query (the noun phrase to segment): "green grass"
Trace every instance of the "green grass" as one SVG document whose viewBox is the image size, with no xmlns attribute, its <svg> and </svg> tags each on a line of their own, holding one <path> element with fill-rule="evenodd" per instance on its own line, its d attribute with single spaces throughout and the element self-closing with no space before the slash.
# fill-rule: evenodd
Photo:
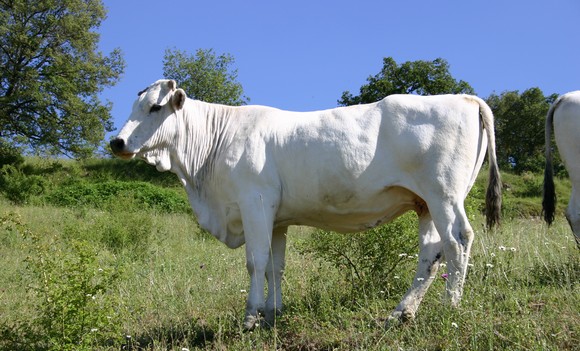
<svg viewBox="0 0 580 351">
<path fill-rule="evenodd" d="M 391 329 L 384 329 L 384 320 L 398 303 L 413 278 L 417 262 L 415 257 L 408 258 L 386 279 L 384 288 L 369 288 L 353 295 L 352 283 L 345 271 L 301 249 L 312 234 L 311 228 L 292 227 L 289 235 L 286 270 L 283 283 L 285 312 L 274 329 L 258 329 L 248 334 L 241 329 L 249 284 L 243 249 L 231 250 L 199 229 L 192 214 L 143 205 L 143 198 L 133 192 L 120 192 L 107 197 L 106 192 L 96 192 L 96 201 L 73 206 L 56 206 L 45 199 L 72 184 L 95 185 L 90 189 L 100 189 L 102 184 L 131 183 L 126 174 L 140 174 L 137 180 L 153 184 L 162 190 L 146 190 L 173 199 L 165 190 L 183 192 L 171 178 L 156 179 L 154 173 L 142 173 L 122 163 L 122 171 L 105 161 L 81 164 L 64 162 L 58 165 L 37 161 L 23 165 L 22 175 L 42 175 L 46 184 L 44 192 L 29 195 L 25 204 L 15 205 L 0 195 L 0 317 L 0 350 L 28 350 L 69 349 L 119 350 L 122 344 L 131 344 L 133 349 L 160 350 L 204 349 L 219 350 L 575 350 L 580 344 L 580 256 L 568 226 L 560 212 L 554 225 L 548 229 L 539 219 L 541 188 L 541 176 L 504 174 L 504 220 L 499 230 L 486 232 L 480 213 L 485 171 L 466 203 L 476 235 L 461 307 L 454 310 L 443 304 L 444 280 L 439 277 L 431 286 L 413 322 Z M 79 269 L 78 278 L 93 278 L 92 274 L 100 269 L 118 274 L 98 295 L 94 305 L 77 303 L 76 308 L 87 316 L 86 321 L 110 321 L 112 328 L 78 335 L 76 340 L 57 339 L 51 346 L 46 339 L 46 325 L 37 321 L 53 313 L 44 299 L 47 293 L 60 292 L 59 288 L 49 287 L 47 292 L 30 289 L 42 283 L 31 270 L 30 259 L 52 253 L 73 263 L 77 242 L 85 243 L 95 258 Z M 61 266 L 43 268 L 46 274 L 59 277 L 75 268 L 63 261 Z M 557 187 L 560 197 L 559 211 L 564 209 L 570 183 L 559 180 Z M 60 297 L 62 301 L 85 295 L 86 287 L 78 286 Z M 19 217 L 20 228 L 7 219 Z"/>
<path fill-rule="evenodd" d="M 109 249 L 95 237 L 87 236 L 87 240 L 100 250 L 100 259 L 112 260 L 122 272 L 122 277 L 106 292 L 115 298 L 119 328 L 137 345 L 155 350 L 208 349 L 248 350 L 253 349 L 316 350 L 377 350 L 390 349 L 435 350 L 482 350 L 505 349 L 556 350 L 574 349 L 580 343 L 580 259 L 567 224 L 561 219 L 549 230 L 538 220 L 509 220 L 496 232 L 477 231 L 464 298 L 460 308 L 453 310 L 442 304 L 444 281 L 440 279 L 433 283 L 414 322 L 389 330 L 383 328 L 383 320 L 395 306 L 412 278 L 416 260 L 410 259 L 392 279 L 404 281 L 398 291 L 391 289 L 388 297 L 382 291 L 369 291 L 355 300 L 350 297 L 344 275 L 334 267 L 299 252 L 295 247 L 310 235 L 310 228 L 294 227 L 289 236 L 287 267 L 283 286 L 286 309 L 275 329 L 243 333 L 241 329 L 248 283 L 243 250 L 230 250 L 208 235 L 199 231 L 190 215 L 144 212 L 139 215 L 150 218 L 150 239 L 140 257 Z M 31 284 L 23 253 L 23 239 L 2 227 L 1 234 L 0 263 L 4 269 L 0 273 L 0 325 L 5 326 L 32 319 L 38 312 L 34 310 L 36 295 L 26 288 Z M 105 216 L 116 223 L 118 215 L 94 210 L 87 213 L 76 210 L 50 207 L 16 207 L 4 201 L 0 203 L 0 213 L 13 212 L 19 215 L 28 228 L 46 241 L 56 239 L 56 244 L 65 245 L 68 239 L 65 234 L 70 226 L 86 227 L 86 222 Z M 122 341 L 92 345 L 98 350 L 118 350 Z M 481 218 L 477 217 L 473 226 L 482 228 Z"/>
</svg>

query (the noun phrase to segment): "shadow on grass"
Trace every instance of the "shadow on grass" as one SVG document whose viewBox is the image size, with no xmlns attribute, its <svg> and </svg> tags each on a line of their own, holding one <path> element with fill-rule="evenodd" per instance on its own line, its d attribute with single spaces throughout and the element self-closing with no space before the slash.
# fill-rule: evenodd
<svg viewBox="0 0 580 351">
<path fill-rule="evenodd" d="M 115 341 L 110 340 L 101 345 L 99 345 L 108 349 L 112 347 L 116 349 L 137 351 L 146 350 L 152 350 L 156 346 L 162 345 L 169 348 L 174 347 L 180 347 L 186 345 L 190 348 L 204 348 L 213 343 L 216 334 L 212 329 L 207 327 L 201 321 L 196 322 L 189 322 L 168 326 L 164 326 L 151 330 L 146 334 L 134 336 L 127 336 L 123 343 L 119 344 Z M 50 346 L 48 340 L 36 331 L 27 326 L 22 325 L 8 326 L 4 325 L 0 327 L 0 351 L 26 350 L 37 351 L 53 350 L 61 345 L 54 345 Z"/>
<path fill-rule="evenodd" d="M 201 321 L 193 321 L 179 324 L 162 326 L 151 330 L 145 334 L 126 338 L 125 342 L 121 346 L 121 350 L 129 350 L 136 351 L 153 349 L 155 345 L 163 345 L 167 347 L 176 347 L 186 345 L 191 348 L 204 348 L 215 341 L 216 334 L 212 329 L 207 326 Z"/>
</svg>

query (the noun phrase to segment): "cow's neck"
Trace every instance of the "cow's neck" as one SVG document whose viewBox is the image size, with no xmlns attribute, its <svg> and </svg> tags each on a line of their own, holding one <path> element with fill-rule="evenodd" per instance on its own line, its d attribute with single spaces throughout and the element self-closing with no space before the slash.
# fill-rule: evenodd
<svg viewBox="0 0 580 351">
<path fill-rule="evenodd" d="M 190 203 L 195 213 L 200 226 L 210 232 L 220 240 L 230 247 L 239 247 L 243 242 L 238 236 L 234 237 L 229 236 L 226 229 L 223 225 L 223 221 L 219 218 L 220 208 L 213 200 L 211 183 L 213 178 L 214 162 L 219 156 L 219 150 L 227 149 L 227 144 L 231 141 L 232 133 L 229 129 L 231 119 L 235 109 L 221 105 L 205 103 L 189 99 L 179 118 L 178 129 L 179 140 L 175 141 L 176 150 L 172 150 L 172 172 L 176 173 L 186 189 Z"/>
<path fill-rule="evenodd" d="M 223 144 L 228 142 L 228 128 L 230 119 L 231 109 L 227 106 L 206 103 L 187 99 L 187 103 L 179 116 L 178 129 L 179 140 L 176 140 L 175 160 L 171 160 L 178 169 L 176 173 L 181 177 L 186 177 L 181 181 L 186 181 L 197 190 L 203 187 L 203 183 L 212 177 L 214 162 L 218 156 L 218 150 L 223 149 Z"/>
</svg>

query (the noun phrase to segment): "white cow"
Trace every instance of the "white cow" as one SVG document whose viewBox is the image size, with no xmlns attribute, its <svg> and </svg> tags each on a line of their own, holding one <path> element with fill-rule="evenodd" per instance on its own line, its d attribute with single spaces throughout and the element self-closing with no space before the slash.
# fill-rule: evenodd
<svg viewBox="0 0 580 351">
<path fill-rule="evenodd" d="M 550 224 L 554 221 L 555 215 L 556 194 L 554 189 L 552 159 L 552 151 L 551 140 L 553 127 L 556 142 L 560 155 L 569 174 L 570 179 L 572 183 L 572 192 L 566 212 L 566 217 L 574 234 L 577 245 L 580 249 L 580 143 L 579 139 L 580 131 L 580 91 L 575 91 L 560 96 L 554 103 L 549 110 L 547 115 L 545 129 L 545 150 L 546 162 L 544 176 L 543 208 L 545 221 Z"/>
<path fill-rule="evenodd" d="M 456 305 L 460 300 L 474 233 L 464 211 L 464 201 L 481 167 L 487 147 L 490 166 L 490 182 L 487 201 L 489 226 L 498 221 L 501 202 L 501 188 L 496 160 L 492 110 L 480 99 L 467 95 L 449 95 L 425 97 L 406 95 L 390 96 L 376 103 L 312 112 L 290 112 L 262 106 L 231 107 L 192 100 L 171 80 L 159 80 L 140 93 L 132 108 L 132 113 L 117 137 L 110 144 L 114 154 L 124 159 L 141 158 L 161 171 L 170 171 L 176 174 L 184 185 L 199 224 L 232 249 L 246 244 L 246 262 L 251 281 L 243 327 L 253 329 L 261 312 L 270 325 L 282 308 L 281 280 L 285 262 L 286 231 L 289 225 L 305 225 L 343 232 L 361 231 L 388 222 L 409 210 L 417 211 L 419 219 L 419 264 L 413 284 L 389 318 L 394 321 L 412 319 L 423 297 L 436 274 L 440 263 L 445 256 L 449 275 L 446 288 L 451 305 Z M 267 279 L 268 295 L 263 297 Z"/>
</svg>

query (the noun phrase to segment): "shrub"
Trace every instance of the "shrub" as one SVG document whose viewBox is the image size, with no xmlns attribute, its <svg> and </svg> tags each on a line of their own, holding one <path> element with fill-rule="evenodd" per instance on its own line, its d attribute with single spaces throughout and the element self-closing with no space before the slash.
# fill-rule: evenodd
<svg viewBox="0 0 580 351">
<path fill-rule="evenodd" d="M 27 175 L 22 172 L 20 168 L 12 165 L 4 165 L 0 170 L 0 191 L 11 201 L 18 204 L 25 204 L 33 196 L 39 195 L 46 189 L 46 182 L 44 178 L 38 175 Z"/>
<path fill-rule="evenodd" d="M 342 234 L 321 230 L 314 231 L 310 237 L 301 242 L 298 248 L 303 253 L 309 253 L 320 259 L 327 261 L 338 269 L 344 270 L 348 280 L 351 281 L 351 291 L 354 297 L 366 293 L 374 293 L 381 291 L 392 290 L 396 293 L 405 288 L 407 284 L 400 284 L 401 280 L 392 279 L 399 274 L 402 263 L 416 261 L 414 252 L 418 249 L 417 240 L 418 234 L 416 215 L 412 213 L 407 213 L 396 220 L 385 225 L 368 230 L 364 232 L 348 234 Z"/>
<path fill-rule="evenodd" d="M 24 157 L 20 154 L 22 153 L 20 149 L 8 143 L 3 139 L 0 138 L 0 165 L 8 164 L 18 166 L 24 162 Z"/>
<path fill-rule="evenodd" d="M 36 315 L 30 321 L 19 321 L 12 325 L 1 326 L 0 333 L 3 339 L 0 345 L 15 349 L 68 350 L 93 350 L 96 345 L 101 345 L 107 342 L 113 342 L 121 336 L 119 319 L 115 307 L 115 302 L 109 291 L 116 283 L 120 277 L 118 270 L 102 259 L 97 252 L 88 242 L 80 240 L 72 240 L 64 244 L 56 236 L 49 240 L 42 240 L 25 226 L 15 214 L 3 216 L 0 221 L 3 225 L 19 232 L 23 237 L 28 255 L 25 260 L 31 280 L 30 289 L 34 296 Z"/>
<path fill-rule="evenodd" d="M 115 202 L 123 201 L 123 198 L 129 198 L 137 200 L 131 203 L 134 208 L 124 208 L 128 211 L 132 210 L 151 209 L 166 213 L 172 213 L 176 212 L 189 213 L 191 210 L 186 198 L 175 190 L 160 187 L 144 182 L 128 182 L 111 180 L 97 183 L 91 183 L 80 181 L 75 181 L 64 185 L 56 189 L 47 196 L 48 203 L 59 206 L 68 207 L 89 206 L 99 208 L 104 208 Z"/>
</svg>

